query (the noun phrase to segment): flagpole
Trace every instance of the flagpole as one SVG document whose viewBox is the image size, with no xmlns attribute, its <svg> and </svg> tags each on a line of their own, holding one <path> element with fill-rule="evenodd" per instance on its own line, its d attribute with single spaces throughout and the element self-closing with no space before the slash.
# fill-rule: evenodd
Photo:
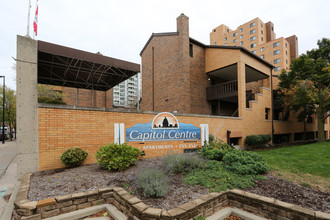
<svg viewBox="0 0 330 220">
<path fill-rule="evenodd" d="M 29 0 L 28 11 L 28 16 L 27 31 L 27 36 L 29 36 L 30 22 L 30 14 L 31 4 L 31 0 Z"/>
</svg>

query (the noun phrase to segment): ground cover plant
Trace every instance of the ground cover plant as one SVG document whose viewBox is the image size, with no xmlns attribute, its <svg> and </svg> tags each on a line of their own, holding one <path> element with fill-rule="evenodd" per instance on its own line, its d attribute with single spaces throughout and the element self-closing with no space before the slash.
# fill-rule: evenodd
<svg viewBox="0 0 330 220">
<path fill-rule="evenodd" d="M 264 157 L 266 161 L 269 165 L 271 169 L 275 171 L 276 175 L 278 175 L 289 180 L 294 181 L 306 186 L 310 185 L 315 188 L 324 190 L 330 192 L 330 142 L 323 142 L 321 143 L 317 143 L 298 146 L 283 147 L 281 148 L 263 151 L 257 151 L 258 154 Z"/>
</svg>

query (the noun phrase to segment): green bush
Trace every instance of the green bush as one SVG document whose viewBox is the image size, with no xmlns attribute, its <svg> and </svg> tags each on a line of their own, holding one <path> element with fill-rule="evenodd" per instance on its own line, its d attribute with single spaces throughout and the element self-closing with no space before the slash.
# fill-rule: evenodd
<svg viewBox="0 0 330 220">
<path fill-rule="evenodd" d="M 225 165 L 226 169 L 240 175 L 254 175 L 263 174 L 267 172 L 268 171 L 268 167 L 263 157 L 255 153 L 247 151 L 239 151 L 235 150 L 228 153 L 223 157 L 223 162 Z"/>
<path fill-rule="evenodd" d="M 204 164 L 204 160 L 198 156 L 197 155 L 185 154 L 175 154 L 165 157 L 165 158 L 163 162 L 163 168 L 166 172 L 181 173 L 186 173 L 194 169 L 202 167 Z"/>
<path fill-rule="evenodd" d="M 168 183 L 167 176 L 160 170 L 151 168 L 147 168 L 142 171 L 138 174 L 137 181 L 136 183 L 138 188 L 143 190 L 144 196 L 149 197 L 161 197 L 168 193 Z"/>
<path fill-rule="evenodd" d="M 43 96 L 45 97 L 39 97 L 38 99 L 38 103 L 42 103 L 53 104 L 57 104 L 66 105 L 66 103 L 61 100 L 51 98 L 47 97 Z"/>
<path fill-rule="evenodd" d="M 223 140 L 215 139 L 217 140 L 211 141 L 207 144 L 201 149 L 201 156 L 206 159 L 210 160 L 214 160 L 221 161 L 224 155 L 228 152 L 234 149 L 227 144 L 222 141 Z"/>
<path fill-rule="evenodd" d="M 88 152 L 80 148 L 70 148 L 62 154 L 61 157 L 60 157 L 64 165 L 68 167 L 75 167 L 81 165 L 88 155 Z"/>
<path fill-rule="evenodd" d="M 247 146 L 252 147 L 262 147 L 266 145 L 264 144 L 266 144 L 271 140 L 271 136 L 267 134 L 263 135 L 251 135 L 247 136 L 245 142 Z"/>
<path fill-rule="evenodd" d="M 111 144 L 101 147 L 99 149 L 96 153 L 96 158 L 98 163 L 102 168 L 110 170 L 117 170 L 121 171 L 126 169 L 132 164 L 136 162 L 138 157 L 141 156 L 142 151 L 138 149 L 131 146 L 128 146 L 126 143 L 118 145 L 118 144 L 111 143 Z"/>
<path fill-rule="evenodd" d="M 214 191 L 218 192 L 220 191 L 224 191 L 228 189 L 241 188 L 248 188 L 254 186 L 254 180 L 265 179 L 265 178 L 261 176 L 249 175 L 239 175 L 231 172 L 223 168 L 223 163 L 218 161 L 207 161 L 205 167 L 202 169 L 197 169 L 187 174 L 183 181 L 185 184 L 194 185 L 200 185 L 210 189 L 210 191 Z"/>
</svg>

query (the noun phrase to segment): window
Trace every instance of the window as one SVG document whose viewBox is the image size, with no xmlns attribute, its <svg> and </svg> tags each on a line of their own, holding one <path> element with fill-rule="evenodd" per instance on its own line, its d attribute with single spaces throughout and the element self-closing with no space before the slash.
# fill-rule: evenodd
<svg viewBox="0 0 330 220">
<path fill-rule="evenodd" d="M 241 40 L 240 45 L 243 45 L 243 41 L 242 42 Z"/>
<path fill-rule="evenodd" d="M 280 58 L 274 60 L 274 64 L 280 63 Z"/>
<path fill-rule="evenodd" d="M 229 29 L 227 29 L 227 33 L 229 33 Z"/>
<path fill-rule="evenodd" d="M 216 42 L 214 42 L 214 45 L 216 45 Z"/>
<path fill-rule="evenodd" d="M 242 39 L 243 37 L 243 35 L 239 35 L 241 36 L 238 38 Z"/>
<path fill-rule="evenodd" d="M 275 50 L 277 51 L 273 51 L 273 55 L 277 55 L 280 54 L 280 50 Z"/>
<path fill-rule="evenodd" d="M 255 54 L 256 54 L 256 50 L 255 50 L 253 51 L 251 52 Z"/>
<path fill-rule="evenodd" d="M 252 43 L 250 47 L 252 48 L 256 47 L 256 46 L 255 42 L 253 45 Z"/>
<path fill-rule="evenodd" d="M 286 58 L 286 64 L 288 64 L 288 60 Z"/>
<path fill-rule="evenodd" d="M 285 43 L 285 47 L 287 48 L 287 43 Z"/>
<path fill-rule="evenodd" d="M 269 118 L 270 108 L 265 108 L 265 119 L 268 120 Z"/>
<path fill-rule="evenodd" d="M 233 34 L 233 37 L 237 36 L 237 32 Z"/>
<path fill-rule="evenodd" d="M 254 41 L 256 38 L 256 36 L 254 36 L 250 38 L 250 41 Z"/>
<path fill-rule="evenodd" d="M 280 44 L 280 42 L 277 42 L 273 44 L 273 48 L 278 47 Z"/>
<path fill-rule="evenodd" d="M 275 67 L 274 71 L 277 72 L 275 71 L 280 71 L 281 69 L 280 65 L 279 67 Z"/>
<path fill-rule="evenodd" d="M 261 23 L 261 28 L 263 28 L 263 23 Z"/>
<path fill-rule="evenodd" d="M 233 43 L 237 43 L 237 41 L 239 40 L 235 39 L 234 38 Z"/>
<path fill-rule="evenodd" d="M 226 38 L 225 36 L 224 41 L 227 41 L 227 37 Z"/>
<path fill-rule="evenodd" d="M 212 31 L 216 32 L 216 29 L 215 29 Z"/>
<path fill-rule="evenodd" d="M 193 57 L 193 45 L 191 44 L 189 44 L 189 51 L 190 57 Z"/>
<path fill-rule="evenodd" d="M 264 51 L 264 47 L 261 47 L 260 50 L 262 53 Z"/>
<path fill-rule="evenodd" d="M 287 52 L 286 50 L 286 54 L 287 56 Z"/>
<path fill-rule="evenodd" d="M 239 32 L 242 32 L 243 30 L 243 28 L 241 28 L 240 27 Z"/>
<path fill-rule="evenodd" d="M 261 55 L 261 57 L 259 58 L 264 59 L 265 57 L 265 55 Z"/>
<path fill-rule="evenodd" d="M 227 46 L 227 43 L 225 43 L 225 46 Z"/>
<path fill-rule="evenodd" d="M 254 29 L 250 31 L 250 34 L 253 34 L 257 31 Z"/>
<path fill-rule="evenodd" d="M 255 22 L 251 23 L 250 24 L 250 28 L 255 26 Z"/>
<path fill-rule="evenodd" d="M 263 35 L 263 30 L 261 30 L 261 35 Z"/>
<path fill-rule="evenodd" d="M 261 41 L 263 41 L 263 37 L 261 37 Z"/>
</svg>

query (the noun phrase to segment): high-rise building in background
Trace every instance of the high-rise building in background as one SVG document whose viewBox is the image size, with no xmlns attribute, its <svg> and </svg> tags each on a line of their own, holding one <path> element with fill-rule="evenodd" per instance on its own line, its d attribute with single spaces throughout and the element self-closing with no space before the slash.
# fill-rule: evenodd
<svg viewBox="0 0 330 220">
<path fill-rule="evenodd" d="M 141 89 L 141 77 L 140 72 L 132 77 L 114 87 L 113 90 L 113 104 L 114 106 L 125 107 L 133 107 L 137 104 L 138 100 L 141 96 L 139 93 Z"/>
<path fill-rule="evenodd" d="M 240 46 L 244 47 L 252 52 L 261 58 L 275 66 L 273 71 L 273 75 L 279 75 L 282 69 L 288 70 L 290 66 L 292 60 L 298 57 L 298 40 L 295 35 L 285 38 L 284 37 L 276 38 L 276 35 L 274 31 L 274 25 L 271 21 L 265 23 L 258 18 L 256 18 L 239 26 L 234 30 L 223 24 L 213 29 L 210 35 L 210 44 L 213 45 L 236 46 Z"/>
</svg>

